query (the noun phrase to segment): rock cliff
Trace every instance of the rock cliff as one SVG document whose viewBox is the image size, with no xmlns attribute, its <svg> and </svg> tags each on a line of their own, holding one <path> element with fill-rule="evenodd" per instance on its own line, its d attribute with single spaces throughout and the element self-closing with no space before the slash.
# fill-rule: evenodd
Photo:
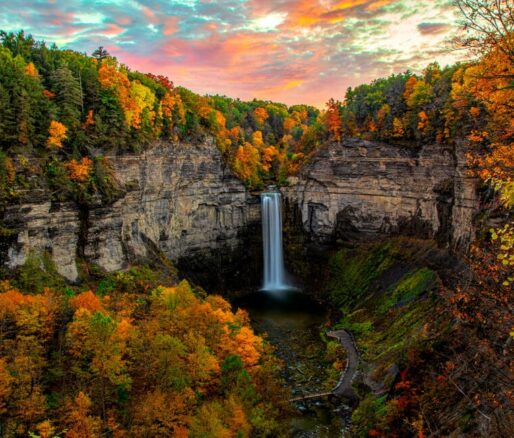
<svg viewBox="0 0 514 438">
<path fill-rule="evenodd" d="M 30 253 L 46 252 L 52 257 L 59 273 L 72 282 L 78 279 L 77 258 L 81 257 L 109 271 L 122 269 L 132 262 L 148 259 L 160 254 L 180 263 L 180 267 L 193 273 L 202 273 L 206 266 L 217 273 L 217 277 L 230 278 L 239 285 L 251 276 L 260 277 L 260 201 L 248 193 L 244 186 L 225 166 L 217 147 L 209 140 L 199 144 L 181 144 L 157 143 L 143 153 L 108 157 L 114 166 L 116 178 L 123 188 L 123 195 L 113 203 L 79 208 L 74 202 L 54 202 L 44 190 L 29 192 L 19 204 L 7 206 L 2 222 L 15 233 L 0 243 L 0 262 L 11 269 L 23 265 Z M 298 177 L 290 178 L 290 185 L 283 190 L 287 205 L 296 211 L 302 228 L 316 240 L 345 238 L 353 234 L 412 233 L 438 239 L 441 243 L 464 248 L 473 236 L 472 218 L 477 206 L 474 180 L 467 176 L 463 154 L 445 146 L 427 145 L 417 152 L 396 146 L 349 139 L 342 144 L 329 144 L 320 149 Z"/>
<path fill-rule="evenodd" d="M 248 224 L 259 220 L 259 205 L 253 204 L 243 184 L 224 166 L 221 155 L 211 140 L 200 144 L 180 144 L 158 143 L 141 154 L 108 157 L 114 166 L 117 179 L 124 189 L 124 195 L 113 204 L 81 209 L 71 202 L 61 203 L 51 202 L 48 195 L 31 196 L 30 202 L 9 206 L 4 214 L 4 224 L 15 231 L 15 238 L 4 248 L 0 258 L 10 269 L 23 264 L 30 253 L 50 253 L 60 274 L 74 282 L 78 277 L 76 260 L 79 255 L 109 271 L 122 269 L 130 262 L 147 258 L 153 252 L 161 252 L 172 260 L 194 255 L 203 251 L 222 248 L 233 248 L 239 243 L 238 238 Z"/>
<path fill-rule="evenodd" d="M 283 191 L 288 206 L 298 211 L 299 220 L 305 232 L 315 239 L 324 240 L 365 233 L 369 234 L 388 233 L 415 234 L 439 240 L 441 244 L 465 248 L 473 236 L 472 218 L 477 208 L 476 181 L 467 174 L 463 147 L 451 147 L 439 145 L 425 145 L 418 151 L 394 145 L 351 139 L 343 142 L 326 145 L 317 152 L 309 165 L 304 168 L 299 176 L 290 178 L 289 185 Z"/>
</svg>

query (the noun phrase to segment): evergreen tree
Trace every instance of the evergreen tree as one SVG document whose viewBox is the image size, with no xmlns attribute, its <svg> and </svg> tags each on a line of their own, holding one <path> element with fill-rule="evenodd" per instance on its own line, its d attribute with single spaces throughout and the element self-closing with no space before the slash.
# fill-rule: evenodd
<svg viewBox="0 0 514 438">
<path fill-rule="evenodd" d="M 110 56 L 110 55 L 107 50 L 105 50 L 103 46 L 99 46 L 92 54 L 91 56 L 95 58 L 99 61 L 101 61 L 106 58 Z"/>
<path fill-rule="evenodd" d="M 58 112 L 59 118 L 68 128 L 76 128 L 80 123 L 81 115 L 83 104 L 83 99 L 82 92 L 79 80 L 74 76 L 66 64 L 62 64 L 52 75 L 52 81 L 53 89 L 56 95 L 55 100 L 58 105 Z"/>
</svg>

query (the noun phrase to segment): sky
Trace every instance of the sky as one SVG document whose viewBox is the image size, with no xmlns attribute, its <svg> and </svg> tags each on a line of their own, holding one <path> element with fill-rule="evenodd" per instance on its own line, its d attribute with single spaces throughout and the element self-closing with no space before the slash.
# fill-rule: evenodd
<svg viewBox="0 0 514 438">
<path fill-rule="evenodd" d="M 38 39 L 56 43 L 59 47 L 90 53 L 99 46 L 103 46 L 121 62 L 136 70 L 166 75 L 177 85 L 181 85 L 201 94 L 222 94 L 247 100 L 255 98 L 283 102 L 289 105 L 303 103 L 322 107 L 330 97 L 342 100 L 347 88 L 408 69 L 419 73 L 429 62 L 438 61 L 442 66 L 454 62 L 457 55 L 448 49 L 447 40 L 458 31 L 458 17 L 450 0 L 154 0 L 0 0 L 0 29 L 7 31 L 23 30 Z"/>
</svg>

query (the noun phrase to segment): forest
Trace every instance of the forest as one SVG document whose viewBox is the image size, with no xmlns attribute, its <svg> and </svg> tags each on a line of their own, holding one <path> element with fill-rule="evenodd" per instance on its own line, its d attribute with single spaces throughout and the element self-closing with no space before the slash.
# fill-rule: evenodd
<svg viewBox="0 0 514 438">
<path fill-rule="evenodd" d="M 173 78 L 132 70 L 100 47 L 89 56 L 42 42 L 23 32 L 0 32 L 0 211 L 17 202 L 23 193 L 47 190 L 53 201 L 72 201 L 85 208 L 99 202 L 108 207 L 122 193 L 107 155 L 135 154 L 160 141 L 183 147 L 212 137 L 227 167 L 251 190 L 259 191 L 268 184 L 289 185 L 288 177 L 300 175 L 316 152 L 328 143 L 343 143 L 348 138 L 387 143 L 414 153 L 424 145 L 435 143 L 466 151 L 469 174 L 477 179 L 481 205 L 474 221 L 477 237 L 462 258 L 468 268 L 468 277 L 440 281 L 433 272 L 421 267 L 404 279 L 403 287 L 428 289 L 437 295 L 429 310 L 421 306 L 423 325 L 415 320 L 419 342 L 408 344 L 398 339 L 400 374 L 387 398 L 360 393 L 362 402 L 352 415 L 354 434 L 361 437 L 448 436 L 457 429 L 476 437 L 485 418 L 497 437 L 514 427 L 512 283 L 514 264 L 514 41 L 512 8 L 509 27 L 497 27 L 503 16 L 466 14 L 468 2 L 460 2 L 470 37 L 455 42 L 472 54 L 472 60 L 445 67 L 432 62 L 419 74 L 407 71 L 348 89 L 345 96 L 329 100 L 323 110 L 307 105 L 288 105 L 264 100 L 243 101 L 219 95 L 202 96 L 173 83 Z M 84 263 L 82 285 L 69 285 L 57 274 L 51 260 L 29 260 L 13 274 L 2 270 L 0 285 L 0 436 L 60 437 L 131 436 L 223 437 L 288 436 L 281 422 L 291 410 L 279 372 L 281 365 L 266 337 L 255 335 L 246 311 L 233 309 L 228 301 L 180 278 L 171 264 L 157 270 L 143 265 L 112 274 Z M 356 286 L 348 286 L 349 277 L 364 291 L 386 257 L 410 258 L 397 247 L 408 245 L 401 241 L 393 246 L 373 247 L 364 255 L 353 249 L 354 262 L 345 264 L 342 250 L 332 260 L 331 304 L 343 315 L 336 324 L 355 333 L 365 356 L 380 357 L 373 349 L 379 332 L 373 331 L 373 321 L 380 320 L 388 331 L 387 320 L 411 323 L 399 304 L 405 290 L 397 285 L 390 290 L 392 302 L 356 303 Z M 0 221 L 0 238 L 9 237 L 13 232 Z"/>
</svg>

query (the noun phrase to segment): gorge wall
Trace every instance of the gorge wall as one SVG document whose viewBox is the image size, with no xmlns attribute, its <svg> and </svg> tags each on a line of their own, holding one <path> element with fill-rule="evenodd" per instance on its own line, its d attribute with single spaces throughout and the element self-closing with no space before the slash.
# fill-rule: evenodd
<svg viewBox="0 0 514 438">
<path fill-rule="evenodd" d="M 424 146 L 417 150 L 394 145 L 350 139 L 341 143 L 332 143 L 321 148 L 298 176 L 289 178 L 290 185 L 283 190 L 289 209 L 296 210 L 297 220 L 305 232 L 313 238 L 321 241 L 342 238 L 358 234 L 372 235 L 393 233 L 410 234 L 437 239 L 442 245 L 465 249 L 473 237 L 472 220 L 478 205 L 475 179 L 467 174 L 464 146 L 451 147 L 436 144 Z"/>
<path fill-rule="evenodd" d="M 76 261 L 78 257 L 97 264 L 108 271 L 123 269 L 133 262 L 144 260 L 161 253 L 190 272 L 199 273 L 209 265 L 219 278 L 229 277 L 235 282 L 242 282 L 250 273 L 260 279 L 260 198 L 250 195 L 241 182 L 225 167 L 220 153 L 211 140 L 198 144 L 172 144 L 160 142 L 140 154 L 109 156 L 123 193 L 119 199 L 108 205 L 97 202 L 87 208 L 80 208 L 73 202 L 50 201 L 50 194 L 44 190 L 28 192 L 18 204 L 7 206 L 3 216 L 3 225 L 14 231 L 11 237 L 0 242 L 0 261 L 10 269 L 22 265 L 31 253 L 48 253 L 55 263 L 59 273 L 72 282 L 79 278 Z M 416 151 L 397 146 L 348 139 L 342 144 L 329 144 L 320 149 L 298 177 L 290 177 L 290 185 L 282 189 L 289 216 L 294 211 L 301 229 L 316 241 L 346 238 L 353 234 L 410 233 L 438 239 L 443 246 L 465 247 L 473 237 L 472 218 L 477 206 L 474 180 L 466 174 L 465 156 L 451 148 L 439 145 L 428 145 Z M 237 272 L 244 264 L 246 271 Z"/>
<path fill-rule="evenodd" d="M 152 252 L 161 252 L 173 261 L 212 250 L 235 248 L 239 243 L 239 237 L 248 225 L 260 221 L 260 209 L 258 204 L 253 203 L 244 186 L 225 166 L 220 153 L 210 139 L 200 144 L 180 144 L 158 143 L 141 154 L 108 157 L 114 166 L 116 177 L 124 192 L 121 198 L 109 205 L 98 204 L 87 209 L 79 209 L 74 202 L 52 202 L 48 193 L 29 193 L 20 204 L 8 206 L 3 221 L 6 226 L 15 231 L 15 238 L 3 247 L 0 259 L 10 268 L 22 265 L 31 252 L 50 254 L 60 274 L 74 282 L 78 277 L 76 261 L 79 255 L 109 271 L 122 269 L 132 262 L 148 258 Z"/>
</svg>

